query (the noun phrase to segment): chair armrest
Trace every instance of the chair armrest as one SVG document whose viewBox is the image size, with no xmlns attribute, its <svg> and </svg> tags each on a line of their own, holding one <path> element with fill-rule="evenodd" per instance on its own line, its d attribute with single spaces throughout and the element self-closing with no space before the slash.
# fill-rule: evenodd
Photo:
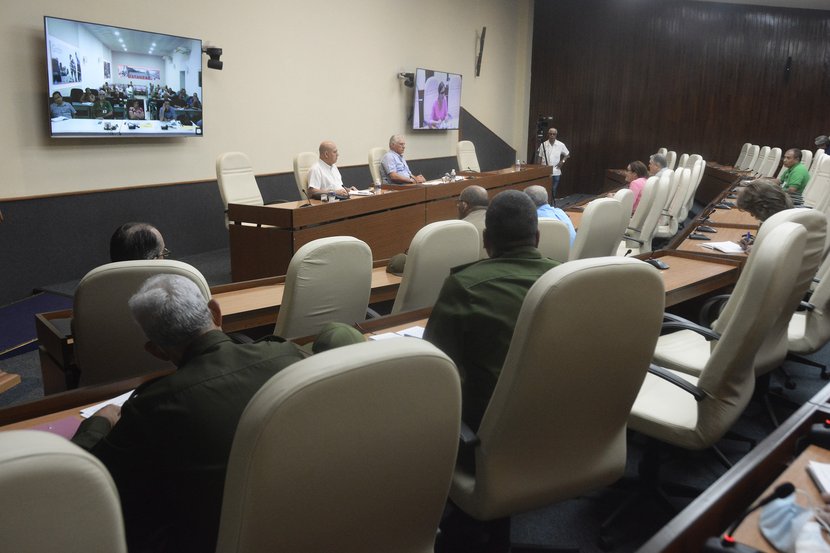
<svg viewBox="0 0 830 553">
<path fill-rule="evenodd" d="M 717 340 L 721 337 L 718 333 L 710 329 L 669 313 L 664 313 L 664 321 L 662 327 L 663 330 L 671 330 L 675 329 L 680 330 L 690 330 L 696 332 L 708 340 Z"/>
<path fill-rule="evenodd" d="M 665 368 L 652 363 L 649 367 L 648 372 L 671 383 L 676 386 L 689 393 L 694 397 L 696 401 L 700 401 L 706 397 L 704 392 L 698 387 L 694 385 Z"/>
<path fill-rule="evenodd" d="M 808 302 L 802 301 L 801 301 L 798 309 L 799 311 L 804 310 L 810 312 L 808 311 L 812 311 L 815 309 L 815 305 Z"/>
<path fill-rule="evenodd" d="M 645 244 L 645 242 L 641 240 L 628 236 L 624 234 L 623 236 L 623 240 L 628 241 L 632 241 L 639 244 L 641 246 Z"/>
<path fill-rule="evenodd" d="M 460 427 L 460 445 L 463 447 L 472 447 L 476 446 L 480 444 L 480 439 L 466 423 L 462 419 Z"/>
<path fill-rule="evenodd" d="M 710 325 L 718 316 L 723 306 L 731 296 L 731 294 L 720 294 L 712 297 L 705 301 L 700 310 L 698 320 L 703 324 Z"/>
</svg>

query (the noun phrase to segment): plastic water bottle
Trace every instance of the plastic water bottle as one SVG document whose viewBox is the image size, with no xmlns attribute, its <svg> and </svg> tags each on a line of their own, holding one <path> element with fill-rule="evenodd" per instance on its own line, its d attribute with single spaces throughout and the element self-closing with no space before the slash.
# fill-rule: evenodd
<svg viewBox="0 0 830 553">
<path fill-rule="evenodd" d="M 456 173 L 455 169 L 452 169 L 451 173 L 450 174 L 451 180 L 453 183 L 456 179 Z"/>
<path fill-rule="evenodd" d="M 380 179 L 376 179 L 375 181 L 374 179 L 374 194 L 379 195 L 377 194 L 381 194 L 381 183 Z"/>
<path fill-rule="evenodd" d="M 516 162 L 515 163 L 515 171 L 521 171 L 521 160 L 517 158 Z"/>
</svg>

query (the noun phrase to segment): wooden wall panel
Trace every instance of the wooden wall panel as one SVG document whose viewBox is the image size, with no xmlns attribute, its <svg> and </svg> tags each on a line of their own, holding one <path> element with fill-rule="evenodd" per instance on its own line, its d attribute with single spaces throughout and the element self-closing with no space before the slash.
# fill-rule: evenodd
<svg viewBox="0 0 830 553">
<path fill-rule="evenodd" d="M 792 9 L 686 1 L 636 0 L 535 0 L 529 130 L 529 150 L 534 146 L 537 116 L 550 115 L 571 155 L 560 185 L 560 194 L 598 192 L 606 167 L 622 167 L 632 159 L 644 160 L 661 145 L 680 152 L 701 153 L 705 159 L 733 164 L 744 141 L 765 145 L 815 149 L 813 137 L 830 132 L 830 11 Z M 793 56 L 789 78 L 784 77 L 787 56 Z"/>
</svg>

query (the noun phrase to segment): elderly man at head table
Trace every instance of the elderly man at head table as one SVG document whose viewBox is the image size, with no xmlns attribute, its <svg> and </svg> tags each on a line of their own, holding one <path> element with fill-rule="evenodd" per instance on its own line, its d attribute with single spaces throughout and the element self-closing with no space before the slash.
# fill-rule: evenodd
<svg viewBox="0 0 830 553">
<path fill-rule="evenodd" d="M 221 314 L 217 301 L 207 301 L 194 283 L 183 276 L 166 274 L 151 277 L 129 301 L 130 310 L 147 337 L 146 350 L 153 355 L 173 362 L 177 368 L 176 372 L 141 385 L 121 408 L 109 404 L 82 423 L 72 440 L 98 457 L 108 469 L 118 489 L 124 516 L 128 546 L 131 552 L 206 552 L 215 551 L 226 468 L 237 424 L 248 402 L 264 383 L 283 368 L 301 359 L 301 353 L 295 345 L 275 337 L 248 344 L 237 344 L 220 330 Z"/>
<path fill-rule="evenodd" d="M 383 157 L 381 161 L 381 174 L 383 183 L 388 184 L 405 184 L 422 183 L 426 181 L 423 175 L 413 175 L 407 163 L 403 157 L 406 145 L 405 138 L 401 135 L 393 135 L 389 141 L 389 150 Z"/>
<path fill-rule="evenodd" d="M 338 150 L 336 144 L 331 141 L 323 141 L 319 147 L 319 158 L 315 164 L 310 168 L 308 175 L 308 193 L 309 197 L 319 198 L 324 193 L 334 192 L 337 196 L 347 196 L 350 190 L 357 190 L 353 187 L 345 188 L 339 171 L 335 164 L 339 156 Z"/>
<path fill-rule="evenodd" d="M 490 258 L 453 268 L 444 283 L 426 326 L 423 337 L 444 351 L 456 364 L 462 377 L 462 418 L 472 429 L 477 430 L 499 377 L 509 347 L 517 317 L 526 293 L 539 277 L 559 263 L 542 256 L 537 248 L 539 237 L 535 205 L 525 193 L 508 189 L 495 196 L 486 210 L 484 244 Z"/>
<path fill-rule="evenodd" d="M 110 262 L 137 260 L 149 260 L 166 258 L 171 252 L 165 247 L 165 243 L 160 231 L 148 223 L 134 222 L 129 222 L 120 226 L 113 234 L 110 241 Z"/>
<path fill-rule="evenodd" d="M 537 185 L 533 185 L 524 189 L 525 194 L 533 201 L 537 209 L 537 216 L 540 218 L 549 218 L 558 220 L 562 222 L 567 226 L 569 233 L 571 246 L 576 238 L 576 232 L 572 222 L 568 216 L 562 209 L 554 207 L 548 204 L 548 199 L 547 192 L 543 186 Z"/>
<path fill-rule="evenodd" d="M 50 104 L 50 113 L 52 118 L 59 117 L 73 118 L 76 113 L 76 111 L 72 105 L 65 102 L 60 92 L 57 91 L 52 94 L 53 103 Z"/>
</svg>

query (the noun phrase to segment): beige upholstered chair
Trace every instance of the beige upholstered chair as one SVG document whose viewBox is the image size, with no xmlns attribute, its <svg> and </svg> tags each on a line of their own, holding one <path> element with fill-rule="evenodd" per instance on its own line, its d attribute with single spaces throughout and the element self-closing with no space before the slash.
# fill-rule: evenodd
<svg viewBox="0 0 830 553">
<path fill-rule="evenodd" d="M 748 170 L 757 175 L 759 172 L 760 167 L 769 152 L 770 148 L 769 146 L 764 146 L 759 148 L 757 156 L 754 157 L 752 165 L 750 166 Z"/>
<path fill-rule="evenodd" d="M 670 199 L 666 208 L 661 216 L 656 230 L 654 236 L 660 238 L 672 238 L 678 231 L 679 225 L 683 220 L 681 217 L 685 203 L 691 184 L 691 170 L 687 168 L 679 168 L 674 174 Z"/>
<path fill-rule="evenodd" d="M 383 157 L 387 152 L 386 148 L 376 147 L 370 149 L 368 155 L 368 163 L 371 176 L 373 182 L 382 182 L 381 171 L 381 162 Z"/>
<path fill-rule="evenodd" d="M 666 167 L 671 170 L 675 169 L 677 158 L 677 153 L 674 151 L 669 151 L 666 155 L 666 159 L 667 163 Z"/>
<path fill-rule="evenodd" d="M 808 170 L 811 168 L 813 157 L 813 153 L 811 150 L 803 149 L 801 150 L 802 156 L 802 163 Z"/>
<path fill-rule="evenodd" d="M 540 235 L 538 248 L 542 255 L 549 258 L 562 263 L 568 260 L 570 251 L 570 234 L 567 225 L 561 221 L 551 218 L 539 218 L 538 223 L 538 228 Z"/>
<path fill-rule="evenodd" d="M 821 368 L 823 375 L 826 379 L 828 375 L 826 365 L 804 358 L 803 355 L 814 353 L 830 342 L 830 256 L 822 264 L 817 274 L 818 282 L 813 290 L 805 310 L 794 312 L 788 326 L 788 337 L 789 359 Z"/>
<path fill-rule="evenodd" d="M 364 242 L 348 235 L 317 239 L 304 245 L 292 257 L 287 270 L 284 293 L 274 332 L 278 336 L 289 339 L 317 334 L 321 326 L 329 322 L 340 322 L 348 324 L 365 320 L 371 288 L 372 256 L 370 247 Z"/>
<path fill-rule="evenodd" d="M 750 145 L 747 151 L 747 155 L 745 156 L 743 164 L 739 167 L 737 169 L 745 171 L 750 171 L 755 164 L 759 156 L 760 150 L 760 146 L 756 145 Z"/>
<path fill-rule="evenodd" d="M 761 177 L 772 177 L 777 170 L 781 160 L 782 153 L 781 148 L 776 147 L 772 148 L 768 148 L 765 156 L 760 162 L 760 164 L 756 172 Z"/>
<path fill-rule="evenodd" d="M 216 174 L 220 193 L 226 213 L 225 224 L 228 225 L 227 211 L 229 203 L 252 205 L 263 205 L 263 199 L 255 178 L 250 160 L 247 155 L 241 152 L 226 152 L 217 157 L 216 164 Z"/>
<path fill-rule="evenodd" d="M 783 223 L 771 231 L 763 242 L 753 247 L 754 262 L 743 270 L 740 277 L 750 294 L 732 296 L 729 303 L 734 303 L 735 314 L 721 330 L 720 338 L 712 347 L 711 354 L 698 378 L 669 370 L 658 371 L 675 383 L 650 373 L 646 378 L 634 404 L 629 419 L 629 428 L 661 441 L 689 450 L 702 450 L 710 447 L 726 433 L 744 410 L 752 395 L 755 381 L 753 360 L 794 285 L 806 239 L 806 229 L 797 223 Z"/>
<path fill-rule="evenodd" d="M 830 202 L 830 157 L 823 153 L 814 158 L 810 171 L 810 179 L 804 192 L 803 196 L 805 205 L 809 207 L 814 207 L 825 210 Z"/>
<path fill-rule="evenodd" d="M 133 320 L 127 301 L 149 277 L 159 274 L 175 274 L 183 276 L 195 282 L 206 298 L 210 298 L 209 287 L 201 273 L 191 265 L 171 260 L 143 260 L 111 263 L 92 269 L 79 283 L 74 299 L 72 330 L 76 363 L 80 371 L 79 385 L 84 386 L 120 380 L 168 368 L 174 368 L 171 363 L 160 360 L 146 352 L 144 348 L 147 339 L 138 324 Z"/>
<path fill-rule="evenodd" d="M 661 155 L 666 156 L 668 152 L 667 148 L 663 147 L 662 147 L 658 149 L 657 153 Z"/>
<path fill-rule="evenodd" d="M 794 312 L 816 272 L 823 253 L 826 230 L 826 217 L 818 211 L 803 208 L 782 211 L 772 216 L 763 223 L 741 276 L 727 302 L 711 329 L 721 336 L 717 343 L 725 339 L 726 331 L 734 319 L 746 317 L 742 310 L 752 301 L 772 301 L 753 287 L 752 280 L 742 275 L 752 271 L 756 263 L 760 262 L 757 252 L 777 227 L 794 224 L 805 230 L 804 244 L 800 250 L 800 254 L 793 262 L 796 278 L 787 290 L 776 290 L 777 295 L 783 294 L 783 299 L 764 323 L 767 329 L 762 343 L 755 349 L 752 365 L 757 375 L 763 375 L 779 367 L 786 357 L 788 346 L 787 327 Z M 717 347 L 700 334 L 692 330 L 682 330 L 662 336 L 658 342 L 654 358 L 657 364 L 695 376 L 701 375 L 711 361 Z"/>
<path fill-rule="evenodd" d="M 659 178 L 653 177 L 649 178 L 643 190 L 640 202 L 635 213 L 632 217 L 629 229 L 617 250 L 617 255 L 635 255 L 652 251 L 651 243 L 670 191 L 671 182 L 674 172 L 667 169 Z M 639 221 L 639 226 L 634 225 Z"/>
<path fill-rule="evenodd" d="M 65 553 L 88 553 L 94 551 L 105 551 L 111 553 L 126 553 L 125 533 L 117 489 L 107 470 L 99 460 L 64 438 L 47 432 L 28 430 L 14 430 L 0 433 L 0 497 L 3 503 L 1 528 L 3 550 L 10 552 Z"/>
<path fill-rule="evenodd" d="M 478 230 L 469 222 L 457 220 L 448 220 L 428 224 L 416 233 L 409 247 L 403 275 L 391 312 L 395 313 L 433 306 L 437 299 L 444 281 L 453 267 L 479 260 L 480 251 Z"/>
<path fill-rule="evenodd" d="M 295 182 L 301 199 L 308 199 L 308 175 L 309 171 L 319 158 L 318 154 L 314 152 L 301 152 L 293 159 L 293 167 Z"/>
<path fill-rule="evenodd" d="M 633 213 L 634 195 L 630 189 L 626 188 L 621 188 L 614 194 L 613 198 L 620 202 L 622 209 L 622 216 L 624 219 L 625 225 L 623 225 L 623 231 L 627 227 Z"/>
<path fill-rule="evenodd" d="M 706 164 L 705 160 L 701 158 L 694 161 L 691 166 L 690 180 L 683 206 L 679 215 L 679 221 L 684 222 L 688 217 L 689 213 L 693 206 L 696 192 L 702 180 Z"/>
<path fill-rule="evenodd" d="M 684 164 L 684 168 L 687 168 L 692 169 L 695 163 L 698 161 L 703 159 L 701 155 L 699 154 L 691 154 L 688 158 L 685 165 Z"/>
<path fill-rule="evenodd" d="M 239 422 L 229 459 L 218 539 L 217 553 L 280 551 L 296 553 L 357 553 L 372 552 L 431 553 L 452 476 L 458 444 L 461 398 L 458 372 L 452 361 L 429 342 L 408 338 L 352 345 L 318 354 L 288 367 L 268 381 L 250 402 Z"/>
<path fill-rule="evenodd" d="M 743 166 L 746 157 L 751 143 L 748 142 L 743 144 L 738 157 L 733 167 L 738 169 Z"/>
<path fill-rule="evenodd" d="M 474 145 L 471 141 L 459 141 L 457 145 L 457 162 L 460 171 L 469 171 L 480 172 L 480 168 Z"/>
<path fill-rule="evenodd" d="M 503 369 L 476 436 L 480 439 L 474 450 L 475 474 L 457 466 L 450 495 L 454 503 L 477 520 L 491 520 L 551 504 L 608 485 L 622 476 L 626 462 L 626 419 L 646 373 L 661 324 L 664 295 L 662 278 L 656 269 L 636 259 L 607 257 L 567 262 L 547 272 L 531 287 L 522 305 Z M 603 311 L 603 317 L 596 317 L 597 310 Z M 621 286 L 627 293 L 619 294 Z"/>
<path fill-rule="evenodd" d="M 677 159 L 676 165 L 675 169 L 678 170 L 684 168 L 685 168 L 689 158 L 690 157 L 688 153 L 682 153 Z"/>
<path fill-rule="evenodd" d="M 573 260 L 614 255 L 629 218 L 633 195 L 630 190 L 623 189 L 632 200 L 626 208 L 616 198 L 599 198 L 592 201 L 585 207 L 577 233 L 568 259 Z"/>
</svg>

